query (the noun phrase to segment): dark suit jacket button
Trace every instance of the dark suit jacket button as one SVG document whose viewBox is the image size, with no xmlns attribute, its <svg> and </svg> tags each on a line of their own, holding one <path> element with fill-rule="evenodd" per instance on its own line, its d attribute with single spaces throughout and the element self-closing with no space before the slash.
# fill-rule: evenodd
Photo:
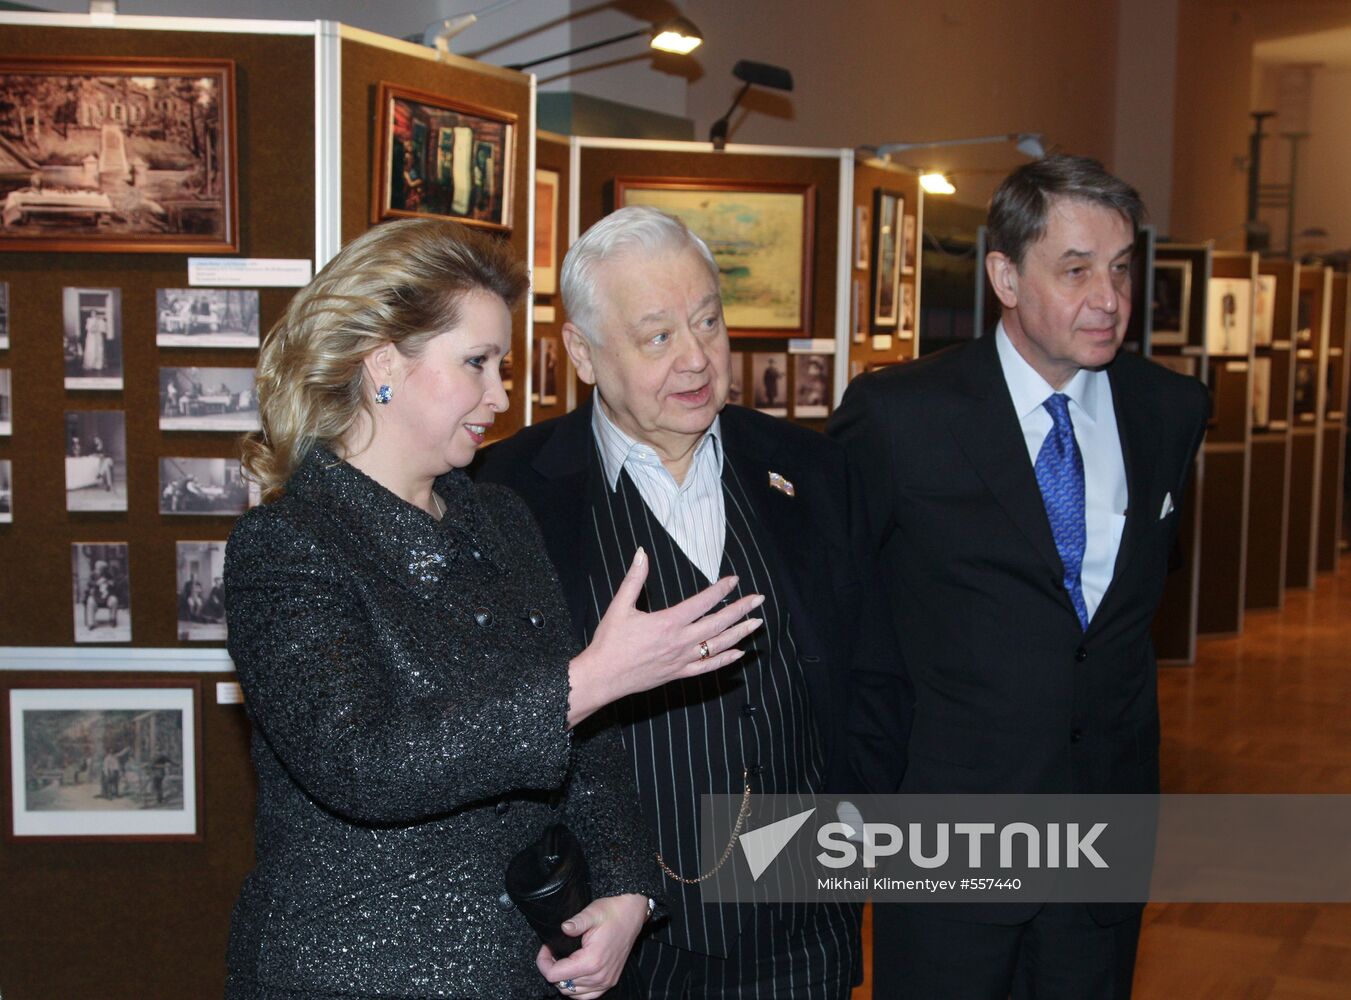
<svg viewBox="0 0 1351 1000">
<path fill-rule="evenodd" d="M 509 895 L 504 892 L 498 898 L 497 903 L 500 909 L 505 911 L 513 908 L 513 903 Z"/>
<path fill-rule="evenodd" d="M 481 627 L 489 627 L 493 621 L 493 617 L 490 611 L 485 608 L 479 608 L 474 611 L 473 616 L 476 623 Z"/>
<path fill-rule="evenodd" d="M 1071 742 L 1076 744 L 1082 741 L 1083 736 L 1083 732 L 1081 728 L 1076 728 L 1071 731 L 1070 738 Z"/>
<path fill-rule="evenodd" d="M 545 616 L 537 609 L 530 609 L 528 613 L 528 619 L 534 628 L 542 628 L 545 623 Z"/>
<path fill-rule="evenodd" d="M 759 706 L 749 703 L 742 706 L 740 710 L 741 714 L 744 718 L 751 718 L 757 714 L 759 710 Z"/>
<path fill-rule="evenodd" d="M 497 802 L 494 808 L 496 815 L 501 816 L 507 813 L 510 808 L 510 803 L 506 800 L 502 800 Z"/>
<path fill-rule="evenodd" d="M 471 548 L 470 553 L 471 557 L 475 560 L 482 560 L 482 554 L 480 550 L 476 548 Z"/>
<path fill-rule="evenodd" d="M 1074 656 L 1076 662 L 1084 662 L 1088 656 L 1088 652 L 1086 648 L 1081 646 L 1076 649 Z"/>
</svg>

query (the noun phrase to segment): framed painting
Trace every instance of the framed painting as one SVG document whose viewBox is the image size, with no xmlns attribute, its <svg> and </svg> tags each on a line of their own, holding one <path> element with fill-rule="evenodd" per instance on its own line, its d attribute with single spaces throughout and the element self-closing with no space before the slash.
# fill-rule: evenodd
<svg viewBox="0 0 1351 1000">
<path fill-rule="evenodd" d="M 902 235 L 905 201 L 903 195 L 899 192 L 879 188 L 874 190 L 873 222 L 874 244 L 873 258 L 871 327 L 875 331 L 897 329 L 900 318 L 899 288 L 902 260 Z"/>
<path fill-rule="evenodd" d="M 0 251 L 196 252 L 238 251 L 234 67 L 232 60 L 0 56 L 0 105 L 8 109 L 0 118 Z"/>
<path fill-rule="evenodd" d="M 814 241 L 815 185 L 720 180 L 619 177 L 615 179 L 615 206 L 648 205 L 679 218 L 706 242 L 718 265 L 725 318 L 731 334 L 748 337 L 801 337 L 810 335 L 812 308 L 812 265 Z"/>
<path fill-rule="evenodd" d="M 557 291 L 558 267 L 558 235 L 560 176 L 555 170 L 537 169 L 535 179 L 534 266 L 532 276 L 532 285 L 535 295 L 554 295 Z"/>
<path fill-rule="evenodd" d="M 512 230 L 514 143 L 517 115 L 381 81 L 377 89 L 378 136 L 373 189 L 372 222 L 398 217 L 438 217 L 497 231 Z"/>
<path fill-rule="evenodd" d="M 1253 282 L 1249 279 L 1212 277 L 1207 285 L 1208 299 L 1206 341 L 1207 353 L 1212 356 L 1243 356 L 1250 353 L 1252 344 L 1253 307 Z"/>
<path fill-rule="evenodd" d="M 98 687 L 47 681 L 8 686 L 6 702 L 10 819 L 6 833 L 12 838 L 55 840 L 201 840 L 201 739 L 199 682 L 192 680 L 100 680 Z"/>
<path fill-rule="evenodd" d="M 1188 343 L 1188 320 L 1190 309 L 1192 279 L 1191 262 L 1184 260 L 1164 260 L 1156 259 L 1154 263 L 1151 336 L 1151 344 L 1181 345 Z"/>
</svg>

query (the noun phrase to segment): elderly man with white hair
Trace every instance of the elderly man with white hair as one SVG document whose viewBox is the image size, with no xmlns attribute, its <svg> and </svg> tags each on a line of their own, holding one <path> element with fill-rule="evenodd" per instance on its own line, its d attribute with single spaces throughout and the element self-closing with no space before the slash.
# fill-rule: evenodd
<svg viewBox="0 0 1351 1000">
<path fill-rule="evenodd" d="M 630 959 L 650 997 L 770 997 L 839 1000 L 848 996 L 857 966 L 858 909 L 841 904 L 705 905 L 701 899 L 700 795 L 762 795 L 832 791 L 847 783 L 846 715 L 862 610 L 870 590 L 856 557 L 844 454 L 823 435 L 727 402 L 732 355 L 720 296 L 718 267 L 707 246 L 678 220 L 647 207 L 627 207 L 597 222 L 569 250 L 562 267 L 565 346 L 581 379 L 596 387 L 588 402 L 562 417 L 526 429 L 486 452 L 477 477 L 506 484 L 522 495 L 535 514 L 567 595 L 579 639 L 590 637 L 639 547 L 651 557 L 644 602 L 649 610 L 664 609 L 729 574 L 740 579 L 735 593 L 761 593 L 763 626 L 741 645 L 746 655 L 731 667 L 614 703 L 608 716 L 620 726 L 663 871 L 669 920 L 652 924 Z"/>
</svg>

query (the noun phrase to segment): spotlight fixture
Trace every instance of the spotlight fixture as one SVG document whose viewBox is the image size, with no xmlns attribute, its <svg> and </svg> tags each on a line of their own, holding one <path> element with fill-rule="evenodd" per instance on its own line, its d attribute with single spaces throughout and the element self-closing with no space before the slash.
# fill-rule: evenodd
<svg viewBox="0 0 1351 1000">
<path fill-rule="evenodd" d="M 899 142 L 887 143 L 877 146 L 874 151 L 878 157 L 885 158 L 891 154 L 910 150 L 967 145 L 1013 142 L 1020 153 L 1032 159 L 1040 159 L 1046 155 L 1043 135 L 1039 133 L 1021 132 L 971 138 L 913 142 Z"/>
<path fill-rule="evenodd" d="M 954 194 L 956 189 L 948 178 L 942 172 L 926 172 L 921 174 L 919 181 L 920 185 L 927 194 L 948 195 Z"/>
<path fill-rule="evenodd" d="M 642 28 L 541 58 L 508 66 L 512 70 L 523 71 L 534 66 L 575 55 L 612 44 L 650 34 L 652 37 L 648 45 L 655 50 L 682 55 L 687 55 L 703 43 L 703 36 L 697 27 L 685 17 L 676 17 Z"/>
<path fill-rule="evenodd" d="M 710 126 L 709 139 L 716 150 L 724 150 L 727 141 L 730 118 L 752 85 L 757 85 L 788 92 L 793 91 L 793 79 L 790 71 L 778 66 L 746 60 L 739 60 L 733 67 L 732 74 L 744 84 L 726 113 Z"/>
</svg>

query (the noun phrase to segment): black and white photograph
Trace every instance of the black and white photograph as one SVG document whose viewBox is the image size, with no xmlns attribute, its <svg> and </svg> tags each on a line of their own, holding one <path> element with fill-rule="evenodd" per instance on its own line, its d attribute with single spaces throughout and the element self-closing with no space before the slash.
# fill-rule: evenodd
<svg viewBox="0 0 1351 1000">
<path fill-rule="evenodd" d="M 1153 285 L 1151 342 L 1156 344 L 1179 345 L 1187 343 L 1191 288 L 1191 261 L 1155 260 Z"/>
<path fill-rule="evenodd" d="M 905 340 L 914 338 L 916 324 L 915 309 L 915 286 L 913 282 L 902 282 L 899 287 L 900 309 L 901 313 L 898 334 L 899 339 Z"/>
<path fill-rule="evenodd" d="M 256 501 L 257 487 L 244 477 L 238 459 L 177 457 L 164 457 L 160 459 L 159 510 L 165 515 L 238 516 Z"/>
<path fill-rule="evenodd" d="M 1211 357 L 1245 356 L 1249 353 L 1252 335 L 1253 311 L 1253 287 L 1250 279 L 1212 277 L 1207 286 L 1208 298 L 1207 321 L 1207 352 Z"/>
<path fill-rule="evenodd" d="M 912 274 L 915 270 L 917 248 L 916 244 L 917 230 L 917 217 L 913 215 L 905 215 L 903 221 L 903 233 L 901 247 L 901 273 L 906 274 Z"/>
<path fill-rule="evenodd" d="M 822 354 L 795 355 L 794 415 L 798 418 L 823 418 L 829 416 L 831 393 L 831 356 Z"/>
<path fill-rule="evenodd" d="M 199 827 L 197 683 L 131 680 L 104 682 L 102 687 L 14 687 L 9 690 L 10 775 L 12 830 L 13 837 L 77 838 L 196 839 Z"/>
<path fill-rule="evenodd" d="M 161 367 L 160 371 L 159 428 L 164 431 L 248 431 L 260 427 L 257 395 L 255 388 L 255 368 L 240 368 Z"/>
<path fill-rule="evenodd" d="M 122 410 L 102 410 L 98 411 L 67 411 L 65 415 L 66 427 L 65 446 L 66 510 L 71 511 L 127 511 L 127 474 L 125 416 Z"/>
<path fill-rule="evenodd" d="M 12 374 L 9 368 L 0 368 L 0 436 L 10 436 L 12 432 Z"/>
<path fill-rule="evenodd" d="M 1253 358 L 1251 384 L 1252 426 L 1257 429 L 1267 428 L 1271 421 L 1271 389 L 1272 359 L 1269 355 Z"/>
<path fill-rule="evenodd" d="M 773 416 L 787 416 L 787 353 L 755 352 L 751 354 L 751 388 L 754 408 Z"/>
<path fill-rule="evenodd" d="M 537 341 L 538 357 L 536 400 L 543 406 L 551 406 L 557 403 L 558 395 L 559 339 L 551 337 L 540 337 Z"/>
<path fill-rule="evenodd" d="M 9 338 L 9 282 L 0 281 L 0 350 L 6 350 L 10 347 Z"/>
<path fill-rule="evenodd" d="M 227 636 L 225 617 L 223 580 L 225 541 L 180 541 L 176 543 L 177 565 L 176 576 L 177 636 L 182 641 L 224 641 Z"/>
<path fill-rule="evenodd" d="M 1273 343 L 1275 312 L 1275 301 L 1277 282 L 1276 275 L 1259 274 L 1255 290 L 1254 321 L 1253 327 L 1254 345 L 1259 346 L 1269 346 Z"/>
<path fill-rule="evenodd" d="M 0 460 L 0 524 L 13 523 L 13 495 L 12 464 L 10 460 Z"/>
<path fill-rule="evenodd" d="M 163 347 L 255 348 L 260 344 L 259 311 L 259 292 L 251 289 L 158 289 L 156 295 L 156 345 Z"/>
<path fill-rule="evenodd" d="M 119 543 L 75 543 L 71 545 L 74 642 L 79 643 L 98 643 L 131 642 L 132 627 L 128 555 L 128 544 Z"/>
<path fill-rule="evenodd" d="M 727 403 L 743 406 L 745 401 L 744 390 L 744 354 L 740 352 L 732 352 L 730 359 L 729 381 Z"/>
<path fill-rule="evenodd" d="M 64 354 L 65 388 L 72 390 L 121 390 L 123 386 L 121 292 L 120 288 L 89 288 L 67 287 L 63 291 Z"/>
<path fill-rule="evenodd" d="M 866 270 L 869 266 L 869 253 L 871 242 L 870 224 L 871 220 L 871 211 L 868 205 L 859 205 L 855 207 L 854 252 L 854 267 L 861 270 Z"/>
</svg>

